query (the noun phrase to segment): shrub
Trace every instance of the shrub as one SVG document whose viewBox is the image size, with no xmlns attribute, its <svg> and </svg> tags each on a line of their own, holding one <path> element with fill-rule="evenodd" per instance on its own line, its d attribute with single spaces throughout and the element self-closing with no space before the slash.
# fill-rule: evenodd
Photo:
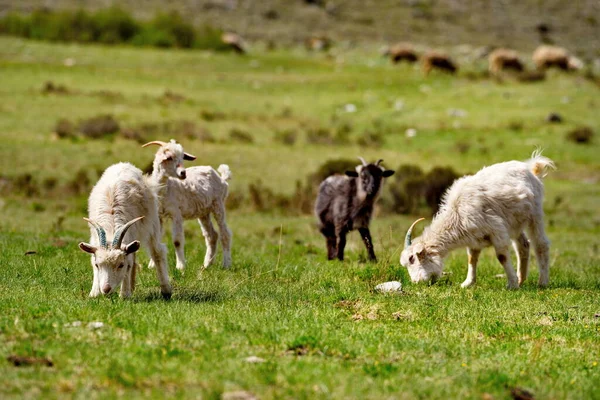
<svg viewBox="0 0 600 400">
<path fill-rule="evenodd" d="M 384 143 L 384 137 L 380 132 L 366 131 L 357 139 L 357 143 L 359 146 L 377 148 L 381 147 Z"/>
<path fill-rule="evenodd" d="M 306 141 L 311 144 L 330 145 L 334 144 L 334 140 L 329 129 L 322 127 L 312 127 L 307 130 L 306 135 Z"/>
<path fill-rule="evenodd" d="M 254 139 L 251 134 L 239 128 L 232 128 L 229 133 L 229 136 L 232 141 L 236 142 L 249 144 L 254 142 Z"/>
<path fill-rule="evenodd" d="M 177 12 L 159 13 L 149 22 L 136 21 L 130 14 L 117 6 L 99 10 L 94 13 L 89 13 L 83 10 L 57 12 L 46 9 L 35 10 L 29 15 L 22 15 L 10 12 L 0 19 L 0 33 L 41 40 L 56 41 L 94 42 L 108 44 L 128 43 L 139 46 L 172 47 L 210 49 L 220 51 L 231 50 L 231 46 L 224 43 L 221 39 L 222 31 L 209 25 L 197 30 Z"/>
<path fill-rule="evenodd" d="M 434 167 L 425 177 L 424 195 L 426 203 L 431 209 L 434 214 L 438 212 L 441 199 L 446 191 L 459 176 L 451 167 Z"/>
<path fill-rule="evenodd" d="M 79 131 L 85 136 L 93 139 L 97 139 L 107 135 L 113 134 L 119 131 L 119 125 L 117 121 L 110 115 L 102 115 L 94 117 L 81 121 L 79 127 Z"/>
<path fill-rule="evenodd" d="M 58 136 L 59 138 L 63 138 L 74 137 L 75 135 L 75 128 L 72 122 L 68 120 L 63 118 L 63 119 L 58 120 L 56 125 L 55 128 L 55 132 Z"/>
<path fill-rule="evenodd" d="M 425 175 L 421 168 L 415 165 L 403 164 L 396 169 L 395 177 L 389 186 L 392 197 L 391 211 L 402 214 L 410 214 L 416 211 L 422 199 L 425 186 Z"/>
<path fill-rule="evenodd" d="M 590 127 L 586 126 L 580 126 L 568 132 L 566 138 L 566 139 L 575 143 L 584 144 L 590 143 L 594 135 L 593 131 Z"/>
<path fill-rule="evenodd" d="M 285 145 L 292 146 L 296 143 L 298 135 L 297 131 L 293 129 L 286 129 L 284 130 L 275 132 L 274 139 L 277 142 L 281 143 Z"/>
</svg>

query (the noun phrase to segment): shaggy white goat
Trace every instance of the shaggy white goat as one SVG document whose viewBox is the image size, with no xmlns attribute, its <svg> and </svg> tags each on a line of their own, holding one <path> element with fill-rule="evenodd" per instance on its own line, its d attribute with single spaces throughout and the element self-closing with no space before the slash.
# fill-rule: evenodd
<svg viewBox="0 0 600 400">
<path fill-rule="evenodd" d="M 144 145 L 143 147 L 153 144 L 161 146 L 156 154 L 152 178 L 154 182 L 163 185 L 159 195 L 161 205 L 160 210 L 161 222 L 166 218 L 172 218 L 172 239 L 176 251 L 177 269 L 184 271 L 185 263 L 183 221 L 196 218 L 200 224 L 205 240 L 207 248 L 204 260 L 204 267 L 210 266 L 214 260 L 219 234 L 215 229 L 211 220 L 211 214 L 215 217 L 220 232 L 223 255 L 223 267 L 228 268 L 231 264 L 231 246 L 232 234 L 226 223 L 225 216 L 225 202 L 228 192 L 228 181 L 231 177 L 231 172 L 228 166 L 223 164 L 218 167 L 218 172 L 209 166 L 199 166 L 187 168 L 187 178 L 182 181 L 175 179 L 169 179 L 163 170 L 164 164 L 159 161 L 163 153 L 173 146 L 173 140 L 169 143 L 154 141 Z M 151 261 L 149 267 L 153 267 L 155 263 Z"/>
<path fill-rule="evenodd" d="M 107 168 L 91 192 L 88 202 L 89 218 L 85 218 L 91 226 L 91 236 L 90 243 L 80 243 L 79 247 L 86 252 L 92 254 L 91 260 L 94 277 L 90 297 L 111 293 L 121 284 L 120 296 L 129 298 L 134 290 L 136 269 L 135 253 L 140 247 L 140 242 L 147 248 L 152 259 L 158 267 L 156 271 L 160 282 L 162 297 L 171 298 L 172 289 L 169 280 L 166 255 L 166 247 L 161 242 L 161 229 L 158 211 L 159 202 L 153 182 L 143 176 L 142 171 L 128 163 L 118 163 Z"/>
<path fill-rule="evenodd" d="M 549 168 L 554 168 L 554 163 L 536 150 L 530 160 L 523 162 L 513 161 L 496 164 L 482 169 L 477 174 L 459 179 L 446 192 L 442 206 L 429 227 L 425 229 L 421 237 L 411 240 L 412 230 L 416 223 L 423 219 L 416 220 L 406 233 L 405 246 L 400 258 L 401 264 L 406 267 L 413 282 L 436 280 L 442 273 L 444 259 L 450 251 L 462 247 L 467 247 L 468 259 L 468 274 L 461 286 L 466 287 L 473 285 L 476 281 L 476 268 L 480 252 L 484 247 L 493 246 L 499 261 L 504 268 L 508 281 L 508 288 L 518 288 L 525 280 L 527 276 L 529 256 L 529 242 L 523 231 L 526 230 L 534 246 L 539 270 L 539 286 L 547 286 L 549 282 L 549 242 L 544 232 L 543 217 L 543 185 L 541 180 Z M 516 276 L 511 263 L 509 249 L 512 241 L 518 257 L 518 268 Z"/>
</svg>

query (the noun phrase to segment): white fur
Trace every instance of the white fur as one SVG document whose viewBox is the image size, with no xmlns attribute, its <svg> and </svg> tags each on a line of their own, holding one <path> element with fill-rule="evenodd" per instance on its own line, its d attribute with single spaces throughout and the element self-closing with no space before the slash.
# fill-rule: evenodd
<svg viewBox="0 0 600 400">
<path fill-rule="evenodd" d="M 145 217 L 131 226 L 124 236 L 122 248 L 102 248 L 95 228 L 91 227 L 91 235 L 90 244 L 97 249 L 91 258 L 94 277 L 90 298 L 102 294 L 101 288 L 107 287 L 111 288 L 104 294 L 111 293 L 121 284 L 121 297 L 129 297 L 133 292 L 135 281 L 135 253 L 125 254 L 125 245 L 138 239 L 144 247 L 149 250 L 150 256 L 158 266 L 157 273 L 163 295 L 169 298 L 172 290 L 169 281 L 166 257 L 166 248 L 161 242 L 161 230 L 158 212 L 158 201 L 155 187 L 152 182 L 143 177 L 142 171 L 128 163 L 118 163 L 107 168 L 91 192 L 88 202 L 89 218 L 103 227 L 106 232 L 107 243 L 111 243 L 117 229 L 131 220 L 141 216 Z"/>
<path fill-rule="evenodd" d="M 403 266 L 407 267 L 413 282 L 435 280 L 441 275 L 443 268 L 443 260 L 453 249 L 467 247 L 469 262 L 467 279 L 463 282 L 462 287 L 468 287 L 476 282 L 476 269 L 478 257 L 482 248 L 494 246 L 498 258 L 505 270 L 509 288 L 516 288 L 526 279 L 529 253 L 529 242 L 523 231 L 527 231 L 535 249 L 540 274 L 539 285 L 546 286 L 549 282 L 549 242 L 544 232 L 542 203 L 543 199 L 543 185 L 541 179 L 549 168 L 554 168 L 554 163 L 536 151 L 527 162 L 512 161 L 496 164 L 482 169 L 476 175 L 463 177 L 455 182 L 445 195 L 442 206 L 429 227 L 425 229 L 422 236 L 413 240 L 410 246 L 403 250 L 400 261 Z M 511 263 L 509 250 L 511 241 L 517 252 L 518 260 L 518 270 L 516 276 Z"/>
<path fill-rule="evenodd" d="M 223 164 L 218 167 L 218 172 L 209 166 L 203 166 L 191 167 L 186 169 L 187 176 L 185 181 L 167 177 L 162 170 L 163 166 L 155 160 L 152 178 L 156 184 L 163 184 L 164 188 L 160 192 L 160 211 L 161 221 L 167 218 L 172 219 L 172 239 L 175 247 L 177 261 L 176 268 L 183 271 L 186 267 L 184 248 L 185 240 L 182 221 L 197 218 L 205 238 L 207 249 L 204 261 L 204 267 L 210 266 L 214 260 L 219 233 L 215 229 L 211 220 L 211 215 L 214 216 L 219 227 L 223 252 L 223 267 L 228 268 L 231 264 L 231 246 L 232 234 L 226 223 L 225 216 L 225 202 L 228 192 L 228 181 L 231 177 L 231 172 L 228 166 Z M 156 154 L 157 159 L 163 150 L 162 147 Z M 150 261 L 149 268 L 153 267 L 154 263 Z"/>
</svg>

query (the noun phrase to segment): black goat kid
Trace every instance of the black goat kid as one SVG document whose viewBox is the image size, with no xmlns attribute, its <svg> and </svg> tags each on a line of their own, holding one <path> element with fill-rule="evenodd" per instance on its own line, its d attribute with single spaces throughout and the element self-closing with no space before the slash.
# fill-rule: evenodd
<svg viewBox="0 0 600 400">
<path fill-rule="evenodd" d="M 383 160 L 379 160 L 375 163 L 367 164 L 363 158 L 359 157 L 362 164 L 356 167 L 356 171 L 346 171 L 345 175 L 333 175 L 327 178 L 320 184 L 315 206 L 315 213 L 319 220 L 320 231 L 326 238 L 328 257 L 329 261 L 335 258 L 343 260 L 347 233 L 357 228 L 367 249 L 369 260 L 376 260 L 373 244 L 369 229 L 369 223 L 372 217 L 373 208 L 383 185 L 383 179 L 394 174 L 393 170 L 385 170 L 380 164 Z"/>
</svg>

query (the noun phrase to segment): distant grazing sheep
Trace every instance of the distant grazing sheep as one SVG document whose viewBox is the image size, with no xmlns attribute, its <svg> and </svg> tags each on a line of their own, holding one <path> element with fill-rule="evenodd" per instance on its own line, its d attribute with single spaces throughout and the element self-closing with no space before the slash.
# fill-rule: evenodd
<svg viewBox="0 0 600 400">
<path fill-rule="evenodd" d="M 414 63 L 418 60 L 418 56 L 412 45 L 409 43 L 399 43 L 389 47 L 385 50 L 383 54 L 391 59 L 395 63 L 399 63 L 405 61 L 410 63 Z"/>
<path fill-rule="evenodd" d="M 245 54 L 246 50 L 244 42 L 241 36 L 235 33 L 227 32 L 222 34 L 221 39 L 222 42 L 227 45 L 236 52 L 240 54 Z"/>
<path fill-rule="evenodd" d="M 228 268 L 231 264 L 231 248 L 232 234 L 225 221 L 225 201 L 228 194 L 228 181 L 231 177 L 231 172 L 228 166 L 223 164 L 218 167 L 218 172 L 209 166 L 200 166 L 190 167 L 185 170 L 187 176 L 185 180 L 172 179 L 165 170 L 171 166 L 169 161 L 165 162 L 165 155 L 168 161 L 174 152 L 182 152 L 185 160 L 195 160 L 194 156 L 183 152 L 182 146 L 172 141 L 168 143 L 157 141 L 146 143 L 143 147 L 154 145 L 160 146 L 155 156 L 152 177 L 153 182 L 161 188 L 159 192 L 161 225 L 167 217 L 172 219 L 172 239 L 175 247 L 177 263 L 177 269 L 183 271 L 186 265 L 184 248 L 185 240 L 183 225 L 183 220 L 197 219 L 201 227 L 206 243 L 207 248 L 204 261 L 204 267 L 210 266 L 215 258 L 218 239 L 220 234 L 223 253 L 223 267 Z M 214 216 L 219 227 L 219 233 L 215 230 L 210 216 Z M 151 260 L 150 267 L 154 266 Z"/>
<path fill-rule="evenodd" d="M 426 77 L 432 70 L 432 69 L 436 69 L 452 74 L 456 73 L 458 69 L 457 65 L 452 61 L 448 55 L 438 52 L 432 52 L 425 53 L 422 57 L 422 69 Z"/>
<path fill-rule="evenodd" d="M 327 178 L 320 184 L 315 206 L 315 213 L 319 220 L 320 230 L 326 239 L 329 260 L 336 258 L 343 261 L 347 232 L 358 229 L 368 252 L 369 260 L 376 260 L 372 241 L 369 229 L 369 224 L 372 217 L 373 208 L 383 185 L 383 179 L 393 175 L 394 171 L 385 169 L 380 165 L 383 160 L 379 160 L 373 164 L 368 164 L 360 156 L 361 165 L 357 166 L 355 171 L 345 171 L 346 176 L 340 175 L 333 175 Z"/>
<path fill-rule="evenodd" d="M 441 276 L 444 265 L 444 259 L 452 250 L 467 246 L 468 260 L 468 274 L 461 286 L 466 287 L 473 285 L 476 281 L 476 270 L 479 254 L 483 248 L 491 246 L 495 248 L 497 258 L 504 268 L 508 281 L 508 288 L 518 288 L 527 278 L 529 255 L 529 242 L 524 230 L 528 232 L 534 246 L 539 270 L 539 286 L 547 286 L 549 282 L 549 242 L 545 234 L 543 220 L 543 185 L 541 178 L 545 176 L 548 169 L 554 168 L 554 163 L 536 151 L 527 162 L 512 161 L 496 164 L 482 169 L 476 175 L 463 177 L 455 182 L 446 193 L 441 207 L 429 227 L 425 229 L 421 237 L 412 240 L 412 230 L 418 220 L 408 229 L 405 240 L 405 246 L 400 258 L 401 264 L 406 267 L 413 282 L 434 281 Z M 511 242 L 517 253 L 518 264 L 516 276 L 510 258 L 510 248 Z"/>
<path fill-rule="evenodd" d="M 504 70 L 512 70 L 520 72 L 524 71 L 524 66 L 517 52 L 511 49 L 500 48 L 491 52 L 488 57 L 489 66 L 489 70 L 492 75 L 497 76 Z"/>
<path fill-rule="evenodd" d="M 566 71 L 571 70 L 581 70 L 584 66 L 582 61 L 576 57 L 573 56 L 564 48 L 556 46 L 542 45 L 537 48 L 533 53 L 532 58 L 536 66 L 540 70 L 544 70 L 551 67 L 555 67 Z"/>
<path fill-rule="evenodd" d="M 332 43 L 331 39 L 325 36 L 311 36 L 305 40 L 304 44 L 306 49 L 310 51 L 326 51 L 331 47 Z"/>
</svg>

